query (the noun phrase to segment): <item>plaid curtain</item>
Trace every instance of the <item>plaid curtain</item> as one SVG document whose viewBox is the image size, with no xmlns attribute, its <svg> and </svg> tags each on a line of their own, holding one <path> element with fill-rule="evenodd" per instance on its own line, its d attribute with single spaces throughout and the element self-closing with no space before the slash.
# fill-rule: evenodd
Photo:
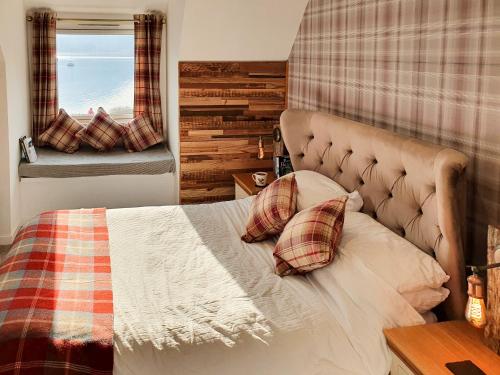
<svg viewBox="0 0 500 375">
<path fill-rule="evenodd" d="M 32 120 L 32 137 L 35 145 L 40 146 L 39 135 L 50 126 L 51 122 L 56 118 L 58 110 L 57 83 L 56 54 L 56 14 L 50 11 L 34 12 L 32 23 Z"/>
<path fill-rule="evenodd" d="M 161 110 L 160 77 L 160 61 L 163 23 L 163 15 L 159 14 L 152 14 L 146 15 L 134 15 L 135 51 L 135 71 L 134 116 L 136 117 L 145 112 L 149 117 L 154 128 L 160 135 L 163 135 L 163 126 Z"/>
</svg>

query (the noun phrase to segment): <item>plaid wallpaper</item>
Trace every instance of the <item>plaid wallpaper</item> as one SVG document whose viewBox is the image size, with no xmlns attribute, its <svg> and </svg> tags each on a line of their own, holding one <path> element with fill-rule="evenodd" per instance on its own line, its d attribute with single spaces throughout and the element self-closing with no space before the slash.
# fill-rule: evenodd
<svg viewBox="0 0 500 375">
<path fill-rule="evenodd" d="M 468 240 L 469 262 L 485 262 L 487 224 L 500 222 L 500 0 L 311 0 L 307 8 L 289 60 L 289 107 L 294 108 L 324 111 L 457 149 L 467 154 L 470 158 L 468 197 Z"/>
</svg>

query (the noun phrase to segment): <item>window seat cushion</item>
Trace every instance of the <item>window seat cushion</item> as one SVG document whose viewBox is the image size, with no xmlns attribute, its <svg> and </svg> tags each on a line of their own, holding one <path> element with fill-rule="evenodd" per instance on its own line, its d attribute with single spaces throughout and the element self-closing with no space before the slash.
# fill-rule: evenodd
<svg viewBox="0 0 500 375">
<path fill-rule="evenodd" d="M 19 175 L 23 178 L 62 178 L 111 175 L 150 175 L 170 173 L 175 172 L 175 162 L 172 153 L 163 145 L 157 145 L 142 152 L 130 153 L 121 148 L 109 152 L 101 153 L 83 146 L 79 151 L 72 154 L 68 154 L 46 148 L 37 148 L 38 160 L 34 163 L 28 163 L 23 160 L 19 166 Z"/>
</svg>

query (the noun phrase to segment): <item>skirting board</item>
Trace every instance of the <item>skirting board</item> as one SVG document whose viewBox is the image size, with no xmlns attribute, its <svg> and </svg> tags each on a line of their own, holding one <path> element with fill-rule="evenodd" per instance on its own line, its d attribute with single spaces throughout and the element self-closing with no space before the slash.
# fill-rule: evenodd
<svg viewBox="0 0 500 375">
<path fill-rule="evenodd" d="M 177 176 L 173 173 L 158 175 L 123 175 L 68 178 L 22 178 L 21 183 L 21 219 L 23 223 L 42 212 L 50 210 L 88 208 L 98 207 L 115 208 L 168 205 L 177 204 Z"/>
</svg>

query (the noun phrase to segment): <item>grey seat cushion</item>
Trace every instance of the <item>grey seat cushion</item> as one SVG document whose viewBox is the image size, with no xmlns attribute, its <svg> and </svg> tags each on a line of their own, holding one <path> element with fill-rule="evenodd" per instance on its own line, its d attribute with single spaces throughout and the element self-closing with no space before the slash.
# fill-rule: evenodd
<svg viewBox="0 0 500 375">
<path fill-rule="evenodd" d="M 39 178 L 43 177 L 56 178 L 82 177 L 89 176 L 122 175 L 150 175 L 170 173 L 175 171 L 175 161 L 171 152 L 163 145 L 158 145 L 142 152 L 130 153 L 122 149 L 117 149 L 110 152 L 101 153 L 89 148 L 82 148 L 77 152 L 73 154 L 68 154 L 50 149 L 46 148 L 37 148 L 38 160 L 34 163 L 28 163 L 23 160 L 19 166 L 19 175 L 23 178 Z"/>
</svg>

